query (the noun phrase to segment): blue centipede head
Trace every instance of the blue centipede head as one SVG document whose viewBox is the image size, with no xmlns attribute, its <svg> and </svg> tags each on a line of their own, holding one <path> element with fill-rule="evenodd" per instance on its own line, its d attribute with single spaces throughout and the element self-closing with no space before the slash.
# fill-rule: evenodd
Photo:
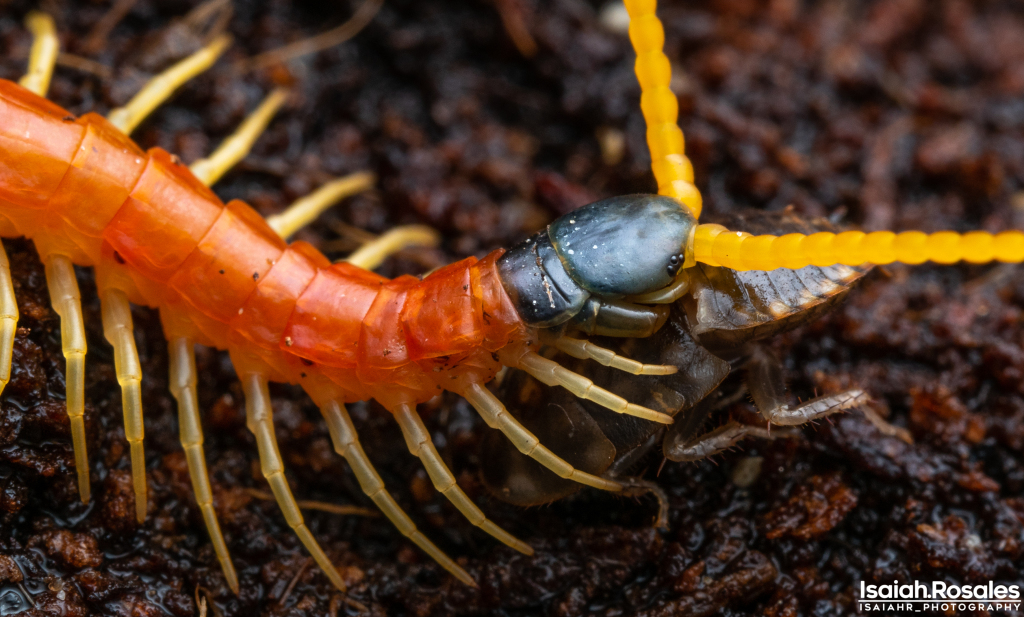
<svg viewBox="0 0 1024 617">
<path fill-rule="evenodd" d="M 697 222 L 686 207 L 673 198 L 650 194 L 634 194 L 610 198 L 592 203 L 559 218 L 548 227 L 548 235 L 566 271 L 580 286 L 601 297 L 612 298 L 642 294 L 664 288 L 672 282 L 685 260 L 685 254 Z"/>
</svg>

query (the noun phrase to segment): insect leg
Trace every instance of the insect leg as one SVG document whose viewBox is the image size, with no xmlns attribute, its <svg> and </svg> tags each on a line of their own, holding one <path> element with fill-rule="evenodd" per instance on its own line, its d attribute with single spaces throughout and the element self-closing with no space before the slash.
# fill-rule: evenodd
<svg viewBox="0 0 1024 617">
<path fill-rule="evenodd" d="M 219 35 L 204 47 L 153 78 L 123 107 L 112 110 L 108 115 L 108 120 L 126 134 L 130 134 L 149 114 L 173 94 L 176 89 L 191 79 L 207 70 L 227 48 L 231 42 L 231 37 L 227 35 Z"/>
<path fill-rule="evenodd" d="M 885 435 L 898 438 L 909 444 L 914 444 L 913 437 L 907 429 L 892 425 L 887 421 L 876 411 L 869 405 L 863 405 L 860 409 L 866 418 L 881 432 Z"/>
<path fill-rule="evenodd" d="M 599 489 L 616 492 L 621 491 L 623 487 L 620 483 L 593 475 L 577 469 L 540 443 L 538 439 L 515 418 L 507 410 L 500 400 L 485 387 L 479 384 L 471 384 L 467 389 L 460 393 L 477 411 L 490 427 L 500 430 L 522 453 L 538 462 L 560 477 Z"/>
<path fill-rule="evenodd" d="M 71 260 L 64 255 L 52 254 L 44 258 L 45 274 L 53 307 L 60 317 L 63 353 L 66 359 L 66 406 L 71 425 L 80 496 L 83 502 L 88 502 L 90 497 L 89 471 L 84 422 L 84 376 L 85 357 L 87 349 L 79 289 Z"/>
<path fill-rule="evenodd" d="M 10 267 L 6 251 L 0 245 L 0 394 L 10 380 L 12 364 L 13 347 L 19 315 L 11 277 Z"/>
<path fill-rule="evenodd" d="M 312 222 L 323 212 L 342 199 L 366 190 L 372 187 L 376 181 L 375 174 L 363 171 L 354 173 L 327 183 L 312 193 L 297 200 L 280 213 L 266 218 L 268 225 L 283 238 L 287 239 L 297 231 Z"/>
<path fill-rule="evenodd" d="M 409 405 L 401 404 L 392 411 L 403 433 L 410 453 L 420 458 L 436 489 L 446 497 L 469 521 L 500 541 L 520 552 L 529 555 L 533 555 L 533 548 L 511 535 L 486 518 L 484 514 L 468 497 L 457 484 L 456 480 L 437 452 L 427 429 L 418 415 Z"/>
<path fill-rule="evenodd" d="M 31 48 L 27 73 L 19 80 L 19 84 L 37 95 L 45 97 L 49 86 L 59 49 L 59 44 L 53 19 L 49 14 L 33 11 L 26 16 L 26 25 L 33 35 L 33 42 Z"/>
<path fill-rule="evenodd" d="M 771 440 L 780 437 L 795 437 L 800 434 L 792 429 L 770 431 L 765 428 L 731 422 L 711 432 L 686 441 L 681 440 L 665 441 L 663 447 L 665 457 L 672 461 L 683 462 L 689 462 L 698 461 L 720 453 L 732 447 L 745 438 L 751 437 Z"/>
<path fill-rule="evenodd" d="M 358 435 L 347 411 L 342 403 L 332 400 L 320 406 L 321 411 L 327 423 L 336 452 L 347 460 L 363 491 L 379 508 L 403 535 L 408 538 L 456 578 L 465 584 L 476 587 L 476 583 L 469 574 L 428 539 L 417 529 L 415 524 L 400 507 L 386 490 L 382 480 L 365 453 L 358 439 Z"/>
<path fill-rule="evenodd" d="M 851 390 L 833 395 L 819 397 L 792 408 L 788 405 L 789 398 L 783 377 L 781 364 L 770 350 L 760 346 L 755 348 L 747 365 L 747 383 L 750 394 L 763 417 L 771 423 L 786 426 L 795 426 L 845 410 L 866 404 L 870 400 L 867 394 L 861 390 Z"/>
<path fill-rule="evenodd" d="M 862 390 L 855 389 L 832 395 L 819 397 L 792 408 L 786 404 L 780 405 L 773 408 L 762 408 L 758 405 L 760 413 L 771 423 L 786 426 L 797 426 L 838 412 L 855 408 L 867 404 L 871 398 Z M 753 387 L 750 394 L 756 397 Z"/>
<path fill-rule="evenodd" d="M 561 385 L 578 397 L 592 401 L 616 412 L 666 424 L 673 423 L 672 417 L 648 408 L 634 404 L 596 385 L 592 381 L 549 360 L 533 352 L 526 352 L 515 365 L 549 386 Z"/>
<path fill-rule="evenodd" d="M 175 337 L 168 342 L 170 371 L 169 388 L 178 405 L 180 439 L 185 455 L 195 496 L 227 583 L 234 593 L 239 594 L 238 578 L 230 556 L 213 507 L 213 497 L 206 465 L 203 445 L 204 441 L 198 407 L 196 385 L 197 379 L 193 341 L 185 337 Z"/>
<path fill-rule="evenodd" d="M 603 365 L 636 375 L 668 375 L 675 374 L 678 370 L 677 366 L 647 364 L 622 356 L 609 349 L 604 348 L 584 340 L 561 336 L 553 342 L 556 348 L 573 357 L 584 360 L 591 359 Z"/>
<path fill-rule="evenodd" d="M 248 427 L 256 438 L 262 470 L 289 525 L 333 584 L 344 592 L 347 588 L 337 571 L 307 527 L 285 477 L 272 422 L 272 411 L 266 376 L 258 373 L 247 372 L 240 375 L 244 392 Z"/>
<path fill-rule="evenodd" d="M 388 256 L 408 247 L 423 247 L 432 248 L 438 246 L 440 240 L 440 236 L 437 231 L 429 227 L 421 225 L 409 225 L 394 228 L 375 239 L 363 245 L 344 260 L 365 269 L 372 270 L 379 266 Z"/>
<path fill-rule="evenodd" d="M 125 434 L 130 447 L 137 522 L 145 521 L 147 506 L 147 490 L 145 461 L 143 444 L 144 432 L 141 396 L 141 382 L 142 376 L 138 353 L 135 343 L 130 305 L 126 294 L 119 289 L 109 288 L 101 293 L 101 310 L 105 338 L 113 346 L 116 376 L 121 387 Z"/>
<path fill-rule="evenodd" d="M 225 139 L 217 149 L 208 157 L 199 160 L 190 165 L 189 169 L 200 181 L 209 186 L 215 183 L 229 170 L 247 155 L 258 138 L 264 131 L 274 115 L 287 99 L 289 91 L 285 88 L 277 88 L 264 99 L 256 110 L 249 115 L 232 135 Z"/>
</svg>

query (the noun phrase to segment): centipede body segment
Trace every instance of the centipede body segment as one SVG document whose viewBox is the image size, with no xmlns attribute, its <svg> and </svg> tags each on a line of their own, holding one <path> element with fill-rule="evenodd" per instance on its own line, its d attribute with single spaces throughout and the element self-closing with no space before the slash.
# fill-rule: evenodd
<svg viewBox="0 0 1024 617">
<path fill-rule="evenodd" d="M 1024 234 L 833 234 L 756 236 L 697 223 L 703 205 L 676 121 L 677 105 L 669 87 L 670 65 L 661 49 L 665 36 L 651 0 L 627 1 L 653 165 L 661 194 L 603 200 L 568 215 L 514 248 L 456 262 L 426 276 L 388 279 L 365 269 L 398 244 L 430 242 L 421 231 L 408 230 L 346 263 L 331 263 L 311 245 L 283 240 L 332 200 L 373 179 L 326 187 L 325 194 L 270 225 L 241 200 L 224 204 L 208 186 L 241 157 L 284 94 L 274 94 L 234 142 L 191 171 L 164 149 L 141 150 L 126 134 L 180 84 L 213 63 L 229 42 L 222 37 L 166 72 L 109 119 L 90 113 L 77 118 L 43 97 L 55 55 L 53 25 L 38 13 L 29 20 L 37 40 L 23 85 L 0 80 L 0 232 L 33 239 L 44 262 L 54 308 L 61 318 L 68 402 L 82 500 L 91 498 L 83 419 L 85 344 L 81 303 L 72 265 L 95 268 L 106 338 L 113 347 L 131 453 L 137 518 L 146 517 L 144 437 L 139 388 L 143 376 L 131 332 L 130 302 L 158 308 L 171 351 L 171 391 L 179 405 L 181 436 L 197 498 L 230 587 L 239 585 L 215 516 L 203 459 L 193 351 L 194 343 L 228 350 L 243 386 L 247 423 L 258 444 L 262 470 L 291 527 L 335 586 L 345 585 L 307 526 L 284 478 L 266 385 L 272 381 L 300 384 L 324 413 L 337 452 L 347 459 L 364 491 L 402 532 L 461 581 L 475 584 L 468 574 L 427 539 L 388 494 L 361 447 L 344 403 L 375 398 L 396 417 L 411 453 L 421 459 L 433 483 L 474 525 L 527 555 L 530 546 L 499 528 L 464 494 L 436 450 L 415 408 L 445 390 L 464 396 L 491 427 L 499 430 L 520 450 L 561 477 L 613 492 L 623 489 L 618 482 L 582 472 L 553 453 L 509 413 L 485 386 L 505 366 L 519 368 L 541 381 L 620 413 L 668 425 L 672 416 L 630 402 L 535 352 L 542 343 L 639 375 L 670 375 L 675 367 L 636 362 L 578 338 L 579 333 L 632 338 L 651 336 L 667 321 L 667 306 L 685 292 L 688 270 L 698 262 L 737 269 L 799 268 L 807 264 L 917 262 L 927 259 L 1024 261 Z M 8 379 L 16 313 L 8 268 L 0 262 L 0 382 Z M 797 424 L 833 410 L 802 417 L 776 416 L 774 422 Z"/>
</svg>

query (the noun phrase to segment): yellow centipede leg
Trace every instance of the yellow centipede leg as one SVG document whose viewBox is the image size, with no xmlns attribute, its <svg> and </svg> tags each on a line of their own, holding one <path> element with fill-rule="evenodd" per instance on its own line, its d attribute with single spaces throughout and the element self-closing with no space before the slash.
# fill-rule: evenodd
<svg viewBox="0 0 1024 617">
<path fill-rule="evenodd" d="M 432 248 L 438 246 L 440 242 L 440 234 L 432 228 L 421 225 L 409 225 L 394 228 L 377 238 L 366 243 L 350 255 L 345 261 L 368 270 L 375 269 L 389 256 L 407 247 L 423 247 Z"/>
<path fill-rule="evenodd" d="M 180 440 L 185 453 L 194 493 L 227 583 L 234 593 L 239 594 L 238 576 L 232 562 L 213 507 L 213 497 L 206 465 L 203 445 L 204 441 L 197 399 L 197 377 L 193 342 L 185 337 L 177 337 L 169 340 L 170 380 L 170 390 L 178 405 Z"/>
<path fill-rule="evenodd" d="M 124 107 L 116 108 L 109 113 L 108 120 L 126 134 L 130 134 L 150 113 L 171 96 L 176 89 L 191 79 L 210 68 L 231 43 L 231 36 L 221 35 L 212 40 L 208 45 L 182 60 L 150 80 Z"/>
<path fill-rule="evenodd" d="M 618 354 L 611 350 L 599 346 L 584 340 L 563 336 L 555 340 L 554 344 L 556 348 L 573 357 L 580 359 L 591 359 L 603 365 L 636 375 L 669 375 L 674 374 L 678 371 L 677 367 L 670 365 L 661 365 L 645 364 Z"/>
<path fill-rule="evenodd" d="M 0 394 L 10 381 L 12 365 L 13 348 L 19 315 L 13 287 L 9 262 L 6 252 L 0 244 Z"/>
<path fill-rule="evenodd" d="M 101 310 L 105 337 L 114 349 L 115 372 L 122 391 L 122 401 L 125 433 L 130 449 L 137 522 L 141 523 L 145 520 L 147 505 L 147 490 L 143 441 L 144 437 L 143 416 L 141 398 L 141 385 L 142 373 L 135 341 L 130 306 L 127 296 L 123 291 L 111 288 L 103 291 L 101 295 Z"/>
<path fill-rule="evenodd" d="M 272 422 L 272 411 L 266 376 L 251 372 L 240 375 L 245 396 L 247 426 L 256 438 L 262 470 L 289 525 L 333 584 L 340 590 L 345 591 L 346 587 L 339 574 L 305 524 L 303 517 L 284 476 L 283 463 L 278 448 Z"/>
<path fill-rule="evenodd" d="M 64 255 L 52 254 L 44 258 L 45 274 L 53 307 L 61 319 L 61 332 L 63 353 L 66 359 L 66 406 L 71 425 L 80 496 L 83 502 L 88 502 L 90 497 L 89 470 L 84 421 L 84 408 L 85 358 L 87 349 L 79 289 L 71 260 Z"/>
<path fill-rule="evenodd" d="M 196 161 L 190 166 L 190 170 L 200 181 L 209 186 L 215 183 L 229 170 L 247 155 L 258 138 L 264 131 L 272 118 L 287 99 L 288 90 L 284 88 L 277 88 L 269 94 L 254 112 L 248 116 L 235 132 L 225 140 L 209 157 Z"/>
<path fill-rule="evenodd" d="M 547 385 L 564 387 L 578 397 L 594 402 L 618 413 L 637 417 L 664 424 L 670 424 L 674 421 L 671 416 L 656 411 L 627 401 L 621 397 L 601 388 L 585 377 L 563 367 L 556 362 L 547 359 L 533 352 L 528 352 L 521 357 L 515 365 Z"/>
<path fill-rule="evenodd" d="M 400 507 L 386 490 L 382 480 L 365 453 L 358 439 L 358 434 L 342 402 L 332 400 L 321 405 L 320 409 L 326 420 L 336 452 L 347 460 L 363 491 L 380 509 L 403 535 L 408 538 L 456 578 L 465 584 L 476 587 L 476 583 L 469 574 L 422 534 L 411 519 Z"/>
<path fill-rule="evenodd" d="M 52 75 L 59 51 L 59 43 L 53 18 L 48 14 L 32 10 L 26 17 L 26 25 L 33 35 L 33 42 L 31 47 L 27 73 L 19 80 L 19 84 L 37 95 L 45 97 L 48 90 Z"/>
<path fill-rule="evenodd" d="M 507 411 L 504 405 L 485 387 L 479 384 L 472 384 L 460 394 L 474 407 L 489 427 L 500 430 L 522 453 L 538 462 L 560 477 L 599 489 L 615 492 L 621 491 L 623 487 L 620 483 L 602 478 L 577 469 L 541 444 L 537 438 Z"/>
<path fill-rule="evenodd" d="M 376 177 L 373 173 L 364 171 L 354 173 L 327 183 L 312 193 L 297 200 L 282 212 L 267 218 L 268 225 L 283 238 L 287 238 L 316 219 L 320 214 L 342 199 L 369 189 L 376 183 Z"/>
<path fill-rule="evenodd" d="M 512 548 L 527 555 L 533 555 L 533 549 L 527 544 L 516 538 L 489 520 L 484 514 L 468 497 L 457 484 L 456 479 L 440 457 L 424 424 L 416 412 L 408 405 L 398 405 L 393 413 L 404 435 L 410 453 L 420 458 L 436 489 L 441 493 L 473 524 Z"/>
</svg>

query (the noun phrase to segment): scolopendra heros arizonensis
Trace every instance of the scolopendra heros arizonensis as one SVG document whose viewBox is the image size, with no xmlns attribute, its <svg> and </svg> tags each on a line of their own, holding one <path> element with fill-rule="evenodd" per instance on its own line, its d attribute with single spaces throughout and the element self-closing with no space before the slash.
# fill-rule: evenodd
<svg viewBox="0 0 1024 617">
<path fill-rule="evenodd" d="M 684 278 L 673 275 L 696 260 L 735 268 L 768 269 L 779 266 L 797 268 L 809 263 L 829 264 L 837 260 L 856 265 L 863 262 L 886 263 L 896 258 L 913 263 L 929 256 L 953 262 L 962 243 L 964 255 L 973 261 L 985 261 L 995 256 L 1005 261 L 1019 261 L 1020 239 L 1018 234 L 1001 235 L 995 239 L 982 235 L 968 235 L 962 241 L 955 236 L 937 235 L 929 239 L 913 233 L 895 238 L 889 235 L 838 235 L 812 236 L 806 240 L 791 236 L 774 240 L 765 237 L 749 239 L 739 235 L 723 233 L 720 228 L 696 226 L 695 216 L 699 213 L 699 196 L 692 187 L 692 172 L 687 171 L 685 158 L 681 159 L 681 140 L 659 142 L 658 134 L 672 134 L 675 120 L 674 113 L 659 108 L 657 96 L 649 96 L 645 102 L 645 111 L 655 128 L 652 150 L 665 156 L 656 156 L 656 171 L 665 191 L 689 206 L 692 216 L 671 202 L 650 197 L 606 202 L 565 218 L 532 241 L 513 249 L 503 261 L 496 255 L 477 264 L 466 263 L 439 272 L 421 281 L 396 279 L 395 283 L 386 283 L 378 277 L 366 274 L 351 266 L 329 266 L 302 246 L 286 249 L 268 228 L 237 203 L 220 210 L 215 197 L 178 168 L 172 157 L 158 151 L 147 154 L 134 150 L 99 118 L 92 116 L 68 120 L 68 114 L 5 84 L 9 110 L 29 109 L 42 134 L 34 125 L 27 131 L 28 137 L 44 135 L 56 138 L 65 133 L 64 152 L 52 152 L 59 140 L 42 143 L 47 153 L 36 155 L 54 162 L 39 166 L 14 157 L 22 153 L 12 144 L 4 150 L 5 159 L 4 198 L 11 204 L 8 217 L 14 223 L 9 235 L 25 235 L 33 238 L 46 262 L 55 306 L 67 322 L 76 320 L 74 279 L 70 274 L 70 262 L 95 266 L 103 295 L 105 321 L 110 321 L 109 336 L 120 348 L 121 359 L 130 363 L 129 343 L 123 333 L 132 329 L 126 325 L 124 310 L 128 299 L 158 307 L 168 323 L 167 330 L 177 357 L 173 360 L 183 379 L 175 393 L 188 408 L 191 387 L 187 355 L 191 340 L 199 340 L 230 349 L 244 383 L 255 433 L 262 435 L 261 454 L 272 454 L 273 446 L 265 441 L 274 435 L 266 426 L 265 386 L 266 380 L 313 380 L 318 372 L 341 379 L 344 395 L 330 391 L 334 386 L 322 380 L 306 387 L 326 411 L 341 445 L 350 447 L 344 451 L 358 462 L 363 458 L 351 449 L 354 442 L 341 438 L 350 425 L 346 420 L 340 399 L 372 396 L 389 406 L 399 419 L 408 436 L 419 430 L 412 404 L 441 387 L 467 395 L 478 407 L 486 409 L 495 403 L 479 385 L 489 380 L 500 364 L 520 367 L 529 372 L 555 371 L 545 381 L 567 385 L 583 383 L 530 355 L 514 356 L 526 348 L 509 349 L 510 340 L 519 337 L 517 343 L 535 343 L 521 321 L 534 328 L 546 328 L 582 314 L 593 316 L 590 328 L 594 333 L 637 336 L 654 332 L 665 311 L 617 303 L 618 297 L 631 295 L 638 305 L 669 299 L 646 296 Z M 159 177 L 160 187 L 176 185 L 199 206 L 204 205 L 210 210 L 205 219 L 199 220 L 189 236 L 196 241 L 191 246 L 182 241 L 176 252 L 154 253 L 178 247 L 185 225 L 178 219 L 168 226 L 175 235 L 165 242 L 154 241 L 159 226 L 151 228 L 145 226 L 151 219 L 130 219 L 131 210 L 121 213 L 124 201 L 118 203 L 99 192 L 91 193 L 106 204 L 109 218 L 98 225 L 92 216 L 103 209 L 81 209 L 88 213 L 91 235 L 80 228 L 88 225 L 77 221 L 78 204 L 69 204 L 60 187 L 68 179 L 70 167 L 88 168 L 90 156 L 85 154 L 77 165 L 72 153 L 92 134 L 100 146 L 114 144 L 131 152 L 138 178 L 145 178 L 147 172 Z M 379 302 L 382 311 L 388 306 L 379 289 L 388 289 L 393 297 L 405 300 L 401 311 L 392 308 L 392 320 L 406 324 L 407 332 L 423 333 L 404 341 L 411 351 L 410 359 L 420 360 L 422 364 L 403 364 L 403 358 L 386 346 L 376 351 L 387 360 L 382 366 L 368 362 L 367 347 L 356 348 L 354 340 L 362 340 L 362 332 L 338 328 L 331 343 L 326 343 L 323 329 L 310 322 L 335 314 L 339 324 L 372 324 L 366 317 Z M 270 281 L 275 281 L 273 269 L 284 262 L 283 254 L 306 266 L 305 284 L 301 290 L 291 290 L 296 304 L 303 307 L 303 298 L 311 303 L 309 308 L 284 311 L 289 313 L 276 331 L 262 332 L 264 346 L 260 349 L 255 325 L 248 321 L 256 310 L 247 303 Z M 655 253 L 648 242 L 639 254 L 632 251 L 624 255 L 607 253 L 608 262 L 602 263 L 587 251 L 600 251 L 605 242 L 586 237 L 583 251 L 575 252 L 582 242 L 573 235 L 577 223 L 583 232 L 641 234 L 649 225 L 631 225 L 637 222 L 644 223 L 663 215 L 673 224 L 658 226 L 672 250 Z M 203 253 L 204 241 L 219 248 L 223 238 L 215 238 L 212 231 L 222 224 L 227 237 L 244 229 L 265 246 L 264 254 L 254 258 L 252 267 L 244 268 L 242 257 L 215 262 L 212 253 Z M 68 327 L 69 385 L 69 413 L 74 413 L 74 372 L 84 356 L 84 346 L 70 340 L 76 332 Z M 443 319 L 437 313 L 394 318 L 408 307 L 428 307 L 435 297 L 440 304 L 451 302 L 443 315 L 455 321 L 438 328 Z M 332 302 L 337 288 L 330 284 L 355 282 L 363 296 L 363 305 L 357 307 L 348 296 L 344 303 Z M 120 182 L 124 198 L 147 204 L 138 179 L 120 178 L 108 185 L 114 187 Z M 56 213 L 63 195 L 65 199 L 61 218 L 43 231 L 36 231 L 37 211 Z M 654 31 L 643 31 L 657 23 L 647 18 L 636 20 L 639 43 L 660 42 Z M 411 449 L 427 446 L 422 456 L 436 466 L 438 459 L 429 441 L 410 439 Z M 665 88 L 667 75 L 645 77 L 641 71 L 641 81 L 647 90 Z M 130 433 L 130 441 L 141 459 L 141 425 L 137 420 Z M 142 375 L 118 370 L 129 394 Z M 176 280 L 183 264 L 208 254 L 208 261 L 200 263 Z M 218 324 L 232 324 L 246 338 L 233 341 Z M 590 350 L 564 339 L 559 344 L 584 354 L 601 354 L 601 350 Z M 185 305 L 165 299 L 167 293 L 161 285 L 168 286 L 189 302 Z M 24 169 L 53 169 L 50 177 L 24 177 Z M 630 365 L 622 361 L 624 367 L 650 373 L 667 372 L 671 369 Z M 447 336 L 439 341 L 431 341 L 431 335 L 440 332 L 461 332 L 464 336 Z M 25 134 L 11 131 L 8 135 L 11 143 L 36 143 L 18 137 Z M 617 237 L 610 245 L 616 250 L 635 249 Z M 364 372 L 357 381 L 344 381 L 343 377 L 354 369 Z M 208 274 L 208 284 L 199 289 L 194 289 L 200 273 Z M 461 570 L 434 550 L 433 555 L 457 573 Z M 622 408 L 622 403 L 597 391 L 594 395 Z M 234 276 L 232 285 L 219 286 L 218 276 Z M 640 409 L 624 407 L 628 410 L 656 419 L 665 419 Z M 640 46 L 642 59 L 654 57 L 653 49 Z M 288 487 L 271 479 L 275 492 L 286 493 Z M 404 380 L 412 385 L 404 393 L 393 387 Z M 614 489 L 608 481 L 587 478 L 591 483 Z M 326 293 L 312 286 L 322 274 Z M 630 263 L 629 271 L 616 271 L 616 263 Z M 504 289 L 512 296 L 510 305 L 501 297 Z M 188 295 L 192 291 L 210 294 L 198 299 Z M 175 323 L 174 314 L 187 316 L 183 323 Z M 4 116 L 4 127 L 19 126 L 6 120 L 15 116 Z M 147 229 L 146 239 L 139 239 L 138 229 Z M 347 351 L 351 367 L 339 359 Z M 269 468 L 271 478 L 280 478 L 276 468 Z M 386 384 L 386 388 L 380 391 L 370 388 L 375 384 Z M 236 303 L 230 304 L 219 294 L 228 294 Z M 116 272 L 130 271 L 130 278 L 119 277 Z M 650 213 L 650 218 L 636 217 L 637 212 Z M 684 292 L 686 287 L 676 284 L 675 293 Z M 248 349 L 257 350 L 255 357 L 245 355 Z M 289 521 L 294 522 L 298 511 L 293 509 Z M 538 299 L 545 312 L 534 308 Z M 425 538 L 417 537 L 418 542 L 430 546 Z M 307 323 L 294 318 L 309 315 Z M 540 288 L 531 288 L 530 284 L 540 281 Z M 506 536 L 510 544 L 525 548 Z M 640 267 L 641 257 L 651 258 Z M 434 467 L 432 476 L 444 472 Z M 387 374 L 383 377 L 372 375 L 374 371 Z M 500 353 L 498 359 L 491 357 L 490 352 Z M 356 319 L 348 310 L 362 314 Z M 308 535 L 303 539 L 307 544 L 313 540 Z M 132 169 L 131 161 L 126 161 L 126 169 Z M 79 465 L 80 472 L 87 469 L 87 465 Z M 653 66 L 662 60 L 649 60 Z M 168 216 L 162 209 L 157 216 Z M 495 423 L 503 421 L 491 415 Z M 85 479 L 83 491 L 89 486 Z"/>
</svg>

